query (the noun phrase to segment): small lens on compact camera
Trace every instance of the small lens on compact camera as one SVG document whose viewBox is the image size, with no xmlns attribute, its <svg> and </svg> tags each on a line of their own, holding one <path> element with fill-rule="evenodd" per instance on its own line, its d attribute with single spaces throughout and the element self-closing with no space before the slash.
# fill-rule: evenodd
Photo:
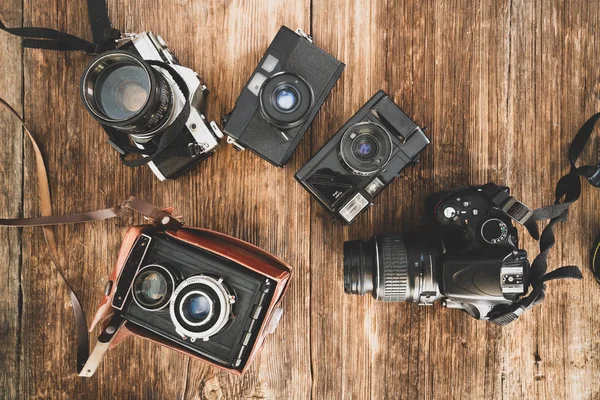
<svg viewBox="0 0 600 400">
<path fill-rule="evenodd" d="M 260 91 L 260 102 L 263 115 L 270 123 L 283 129 L 288 129 L 300 125 L 305 119 L 313 104 L 313 93 L 311 88 L 307 82 L 299 76 L 291 73 L 282 72 L 274 75 L 264 83 Z"/>
<path fill-rule="evenodd" d="M 132 289 L 134 301 L 142 308 L 151 311 L 155 311 L 163 308 L 169 303 L 175 285 L 175 281 L 171 272 L 163 266 L 156 264 L 152 264 L 144 267 L 139 271 L 134 280 Z"/>
<path fill-rule="evenodd" d="M 222 280 L 200 274 L 187 279 L 177 287 L 170 301 L 170 315 L 177 332 L 193 340 L 200 339 L 206 340 L 210 337 L 220 332 L 229 322 L 235 298 Z"/>
<path fill-rule="evenodd" d="M 298 91 L 292 85 L 282 84 L 277 90 L 273 92 L 273 97 L 272 102 L 275 107 L 279 112 L 286 113 L 291 113 L 297 108 L 300 103 L 300 95 Z"/>
<path fill-rule="evenodd" d="M 371 122 L 361 122 L 349 128 L 342 137 L 340 144 L 339 154 L 346 167 L 353 173 L 359 175 L 371 175 L 375 173 L 385 166 L 391 158 L 393 146 L 390 135 L 385 128 L 378 124 Z"/>
<path fill-rule="evenodd" d="M 101 55 L 90 64 L 84 73 L 82 79 L 82 95 L 84 104 L 93 117 L 101 123 L 130 133 L 134 139 L 140 143 L 147 142 L 158 132 L 167 121 L 173 111 L 172 95 L 171 88 L 162 75 L 143 60 L 129 52 L 116 50 Z"/>
</svg>

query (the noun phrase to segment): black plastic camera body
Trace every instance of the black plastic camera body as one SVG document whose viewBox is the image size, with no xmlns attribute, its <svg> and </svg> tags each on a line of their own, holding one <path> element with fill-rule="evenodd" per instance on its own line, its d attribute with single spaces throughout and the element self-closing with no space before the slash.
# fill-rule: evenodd
<svg viewBox="0 0 600 400">
<path fill-rule="evenodd" d="M 486 185 L 469 187 L 434 194 L 427 202 L 428 211 L 434 218 L 435 224 L 434 233 L 422 233 L 380 234 L 365 242 L 357 240 L 344 243 L 344 289 L 346 293 L 362 295 L 370 292 L 375 299 L 392 302 L 408 301 L 423 305 L 431 305 L 440 300 L 443 306 L 464 310 L 474 318 L 502 322 L 505 315 L 528 291 L 530 285 L 529 274 L 530 267 L 526 251 L 518 248 L 518 233 L 511 218 L 527 218 L 531 210 L 509 195 L 507 188 L 490 183 Z"/>
<path fill-rule="evenodd" d="M 240 264 L 215 253 L 187 243 L 171 235 L 147 229 L 140 234 L 132 248 L 116 282 L 111 304 L 125 320 L 153 333 L 174 345 L 224 368 L 242 370 L 246 363 L 269 313 L 269 306 L 276 290 L 278 282 Z"/>
<path fill-rule="evenodd" d="M 358 215 L 372 205 L 378 194 L 399 175 L 404 168 L 417 162 L 419 154 L 430 144 L 421 128 L 410 119 L 383 91 L 379 91 L 349 120 L 342 127 L 295 175 L 297 180 L 324 206 L 337 218 L 347 224 L 353 222 Z"/>
<path fill-rule="evenodd" d="M 236 101 L 235 108 L 224 119 L 225 124 L 223 130 L 228 137 L 228 142 L 232 144 L 239 150 L 248 149 L 278 167 L 283 167 L 288 161 L 344 69 L 345 65 L 313 44 L 312 39 L 300 30 L 295 32 L 284 26 L 279 31 L 267 50 Z"/>
<path fill-rule="evenodd" d="M 511 305 L 527 292 L 529 285 L 528 275 L 529 267 L 527 252 L 518 248 L 518 233 L 511 218 L 494 204 L 481 187 L 473 186 L 449 192 L 440 192 L 431 197 L 428 201 L 429 208 L 436 221 L 437 232 L 441 238 L 443 245 L 443 253 L 438 256 L 439 290 L 446 307 L 463 309 L 476 318 L 485 318 L 495 306 Z M 508 188 L 503 187 L 504 192 L 508 193 Z"/>
</svg>

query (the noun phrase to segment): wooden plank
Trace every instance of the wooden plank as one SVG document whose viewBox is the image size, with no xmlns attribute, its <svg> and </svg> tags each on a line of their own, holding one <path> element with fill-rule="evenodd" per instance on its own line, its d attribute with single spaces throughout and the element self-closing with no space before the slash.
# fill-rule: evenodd
<svg viewBox="0 0 600 400">
<path fill-rule="evenodd" d="M 130 193 L 160 204 L 171 205 L 192 225 L 210 228 L 234 235 L 264 248 L 293 265 L 299 278 L 294 281 L 284 305 L 286 314 L 277 333 L 267 343 L 263 353 L 244 379 L 237 379 L 166 349 L 135 339 L 110 352 L 94 378 L 82 381 L 73 374 L 75 352 L 72 317 L 63 291 L 54 272 L 38 267 L 48 262 L 41 234 L 38 230 L 27 230 L 24 249 L 24 279 L 27 283 L 24 299 L 24 369 L 27 373 L 23 390 L 27 395 L 58 398 L 88 397 L 113 398 L 178 398 L 213 397 L 220 393 L 229 398 L 271 396 L 306 392 L 310 389 L 309 335 L 296 335 L 297 326 L 308 326 L 308 246 L 309 228 L 308 199 L 294 182 L 293 173 L 300 166 L 297 157 L 287 169 L 278 170 L 248 153 L 239 154 L 227 146 L 205 163 L 177 181 L 162 184 L 145 168 L 134 171 L 121 166 L 117 154 L 106 145 L 102 129 L 85 111 L 79 100 L 78 88 L 80 76 L 89 58 L 79 54 L 28 50 L 25 55 L 26 113 L 36 131 L 44 134 L 41 145 L 50 171 L 55 213 L 80 211 L 117 204 Z M 148 4 L 109 1 L 109 10 L 115 26 L 127 32 L 151 29 L 162 35 L 183 63 L 197 69 L 213 92 L 209 102 L 209 117 L 216 120 L 233 106 L 235 98 L 281 24 L 309 27 L 308 2 L 298 2 L 292 7 L 276 1 L 242 4 L 221 2 L 189 3 L 158 1 Z M 125 227 L 140 217 L 117 222 L 112 221 L 57 229 L 63 249 L 67 274 L 80 294 L 89 319 L 98 305 L 107 274 L 111 271 Z M 26 1 L 26 25 L 42 25 L 90 38 L 85 5 L 64 0 Z M 33 191 L 32 164 L 28 159 L 25 191 Z M 36 199 L 27 199 L 25 213 L 36 213 Z M 308 146 L 305 142 L 297 154 L 306 154 Z M 265 14 L 270 16 L 268 23 L 259 23 Z"/>
<path fill-rule="evenodd" d="M 348 64 L 344 74 L 287 168 L 279 171 L 249 153 L 238 153 L 226 146 L 206 162 L 175 182 L 160 183 L 148 169 L 130 170 L 121 165 L 116 154 L 106 145 L 102 130 L 82 107 L 78 92 L 79 77 L 89 58 L 80 54 L 19 49 L 18 40 L 0 32 L 3 63 L 0 67 L 0 94 L 20 109 L 39 138 L 50 172 L 55 214 L 112 206 L 131 193 L 164 206 L 173 205 L 189 224 L 217 230 L 257 244 L 293 265 L 296 272 L 281 325 L 247 375 L 239 379 L 155 345 L 134 339 L 110 352 L 94 378 L 84 381 L 73 374 L 75 351 L 72 317 L 66 294 L 50 263 L 40 229 L 0 230 L 1 273 L 8 276 L 0 303 L 0 391 L 8 398 L 358 398 L 541 398 L 564 399 L 594 398 L 600 389 L 597 379 L 600 318 L 594 310 L 600 288 L 586 269 L 584 282 L 550 282 L 546 301 L 506 329 L 492 326 L 454 310 L 408 304 L 387 304 L 343 293 L 342 242 L 351 239 L 367 239 L 374 233 L 429 229 L 423 204 L 428 195 L 438 190 L 491 180 L 510 186 L 515 195 L 533 208 L 552 202 L 554 182 L 569 169 L 564 154 L 575 132 L 600 106 L 600 72 L 595 64 L 600 44 L 595 34 L 600 24 L 600 12 L 583 0 L 508 0 L 476 3 L 465 0 L 386 2 L 368 0 L 228 2 L 108 1 L 113 24 L 128 33 L 150 29 L 162 35 L 183 63 L 197 70 L 211 90 L 207 115 L 214 120 L 230 110 L 243 84 L 281 24 L 310 30 L 316 44 Z M 293 175 L 369 97 L 382 88 L 418 123 L 427 127 L 432 143 L 417 166 L 409 169 L 377 199 L 376 205 L 349 228 L 333 222 L 324 209 L 294 182 Z M 67 273 L 84 304 L 89 320 L 96 308 L 126 227 L 142 220 L 138 217 L 57 229 Z M 0 149 L 0 174 L 11 177 L 0 197 L 4 215 L 38 215 L 32 148 L 23 140 L 16 122 L 0 110 L 0 128 L 6 145 Z M 572 209 L 568 223 L 555 230 L 560 244 L 551 254 L 549 266 L 589 265 L 589 246 L 600 233 L 598 191 L 584 184 L 582 199 Z M 24 1 L 24 26 L 45 26 L 90 38 L 85 4 L 63 0 Z M 21 2 L 11 0 L 0 8 L 0 18 L 10 26 L 21 25 Z M 597 136 L 585 155 L 586 163 L 598 162 L 600 141 Z M 522 245 L 534 259 L 537 244 L 521 229 Z"/>
<path fill-rule="evenodd" d="M 18 398 L 20 394 L 20 380 L 22 371 L 20 367 L 21 347 L 21 328 L 22 322 L 21 307 L 22 301 L 20 268 L 21 258 L 21 231 L 14 229 L 0 228 L 0 274 L 3 278 L 0 287 L 2 294 L 0 298 L 0 350 L 0 392 L 6 398 Z M 0 215 L 7 218 L 17 217 L 22 213 L 23 147 L 23 132 L 19 123 L 4 107 L 0 107 L 0 139 L 3 144 L 0 148 L 0 175 L 3 183 L 0 189 Z M 10 104 L 17 112 L 22 113 L 22 53 L 19 47 L 19 40 L 3 32 L 0 35 L 0 52 L 3 56 L 0 65 L 0 96 Z M 9 0 L 0 6 L 0 20 L 12 27 L 22 26 L 22 5 L 20 1 Z"/>
</svg>

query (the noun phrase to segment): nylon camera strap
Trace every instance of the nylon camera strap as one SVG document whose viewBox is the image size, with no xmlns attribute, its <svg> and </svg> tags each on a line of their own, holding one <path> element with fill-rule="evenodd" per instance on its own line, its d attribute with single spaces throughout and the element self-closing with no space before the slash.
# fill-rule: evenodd
<svg viewBox="0 0 600 400">
<path fill-rule="evenodd" d="M 491 313 L 490 320 L 500 325 L 505 325 L 515 320 L 526 310 L 544 300 L 546 287 L 545 283 L 551 280 L 569 278 L 582 279 L 583 277 L 578 267 L 574 266 L 564 266 L 547 273 L 547 258 L 550 251 L 554 246 L 556 241 L 553 229 L 558 222 L 567 221 L 569 207 L 578 200 L 581 194 L 581 177 L 585 178 L 593 187 L 600 187 L 600 162 L 596 165 L 586 165 L 578 167 L 577 162 L 590 138 L 600 117 L 599 112 L 587 120 L 579 130 L 569 148 L 568 154 L 569 162 L 571 167 L 569 173 L 563 176 L 556 185 L 555 194 L 555 203 L 549 206 L 538 208 L 532 213 L 532 218 L 537 221 L 550 220 L 540 238 L 540 252 L 533 261 L 530 270 L 530 281 L 532 285 L 532 292 L 507 310 L 501 310 Z M 593 270 L 595 275 L 598 267 L 598 249 L 596 248 L 593 257 Z"/>
<path fill-rule="evenodd" d="M 42 226 L 46 243 L 49 250 L 51 261 L 66 287 L 71 301 L 77 333 L 77 372 L 83 376 L 92 376 L 82 371 L 89 358 L 90 362 L 86 365 L 94 364 L 104 347 L 98 346 L 90 355 L 89 348 L 89 341 L 87 325 L 84 311 L 78 298 L 65 276 L 61 265 L 57 243 L 52 226 L 66 224 L 103 220 L 120 216 L 127 210 L 134 210 L 154 221 L 164 229 L 175 231 L 182 227 L 182 223 L 169 213 L 135 197 L 130 197 L 119 206 L 102 210 L 77 214 L 54 216 L 52 212 L 51 199 L 48 180 L 48 176 L 41 151 L 34 137 L 18 113 L 0 97 L 0 105 L 4 106 L 19 120 L 32 144 L 35 152 L 37 181 L 40 200 L 40 209 L 42 216 L 34 218 L 0 219 L 0 226 L 15 227 Z M 100 343 L 107 335 L 103 333 L 99 339 Z M 109 343 L 102 343 L 106 347 Z"/>
<path fill-rule="evenodd" d="M 22 42 L 23 47 L 29 48 L 44 49 L 62 51 L 83 51 L 88 54 L 98 54 L 115 48 L 116 44 L 115 40 L 121 37 L 120 31 L 112 28 L 109 17 L 105 0 L 88 0 L 88 14 L 92 30 L 93 38 L 93 43 L 76 36 L 48 28 L 32 27 L 26 27 L 8 28 L 0 20 L 0 29 L 24 39 Z"/>
</svg>

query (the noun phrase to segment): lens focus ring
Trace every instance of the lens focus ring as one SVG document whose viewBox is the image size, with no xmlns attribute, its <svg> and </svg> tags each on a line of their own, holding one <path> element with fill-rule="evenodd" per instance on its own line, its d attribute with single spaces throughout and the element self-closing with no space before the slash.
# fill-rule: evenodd
<svg viewBox="0 0 600 400">
<path fill-rule="evenodd" d="M 377 290 L 377 298 L 384 301 L 407 301 L 409 292 L 408 260 L 406 246 L 401 235 L 382 235 L 378 238 L 377 242 L 380 247 L 378 253 L 381 258 L 378 262 L 379 274 L 378 280 L 379 284 Z"/>
</svg>

